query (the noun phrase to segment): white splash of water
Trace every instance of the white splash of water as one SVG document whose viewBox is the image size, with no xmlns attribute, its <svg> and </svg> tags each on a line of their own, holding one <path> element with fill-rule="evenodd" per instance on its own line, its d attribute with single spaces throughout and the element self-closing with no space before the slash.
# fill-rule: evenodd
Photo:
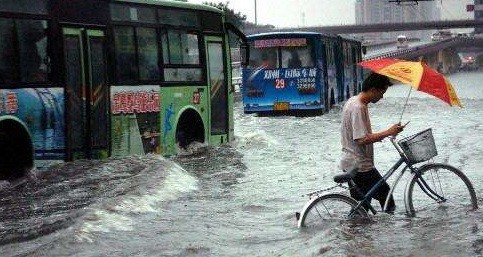
<svg viewBox="0 0 483 257">
<path fill-rule="evenodd" d="M 206 151 L 209 145 L 207 143 L 203 143 L 195 141 L 194 141 L 185 148 L 181 147 L 178 144 L 177 147 L 177 155 L 180 156 L 188 156 L 201 152 Z"/>
<path fill-rule="evenodd" d="M 113 212 L 108 210 L 102 210 L 98 209 L 93 212 L 89 217 L 86 217 L 86 221 L 79 230 L 75 234 L 75 240 L 83 242 L 94 242 L 94 238 L 93 233 L 100 232 L 108 233 L 112 231 L 133 231 L 133 223 L 132 219 L 122 214 Z"/>
<path fill-rule="evenodd" d="M 135 222 L 131 217 L 141 214 L 161 211 L 163 203 L 175 200 L 185 194 L 198 189 L 198 180 L 186 172 L 181 166 L 162 157 L 157 156 L 161 164 L 154 172 L 167 172 L 166 176 L 152 177 L 159 181 L 151 182 L 150 187 L 144 192 L 124 195 L 112 202 L 104 202 L 85 217 L 84 222 L 78 230 L 76 234 L 76 239 L 85 242 L 94 242 L 94 233 L 108 233 L 114 231 L 132 231 L 135 227 Z"/>
<path fill-rule="evenodd" d="M 236 138 L 236 143 L 239 147 L 257 145 L 271 146 L 275 145 L 279 145 L 279 142 L 274 138 L 270 136 L 263 130 L 257 130 L 253 131 L 247 132 L 243 134 L 238 134 Z"/>
<path fill-rule="evenodd" d="M 159 182 L 159 184 L 154 186 L 154 191 L 141 195 L 132 195 L 122 200 L 120 204 L 114 207 L 114 210 L 123 212 L 136 213 L 156 212 L 159 207 L 159 203 L 175 200 L 179 198 L 182 195 L 198 189 L 198 183 L 197 179 L 189 174 L 181 167 L 178 164 L 166 161 L 166 169 L 168 173 L 164 180 Z"/>
</svg>

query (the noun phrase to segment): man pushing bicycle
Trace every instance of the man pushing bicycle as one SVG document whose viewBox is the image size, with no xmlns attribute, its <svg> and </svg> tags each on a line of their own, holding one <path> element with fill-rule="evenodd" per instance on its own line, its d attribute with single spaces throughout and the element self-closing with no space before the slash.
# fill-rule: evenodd
<svg viewBox="0 0 483 257">
<path fill-rule="evenodd" d="M 351 171 L 354 167 L 358 169 L 352 180 L 358 187 L 358 191 L 351 186 L 350 195 L 357 200 L 363 200 L 365 195 L 382 177 L 378 170 L 374 167 L 374 155 L 373 144 L 382 140 L 387 137 L 396 135 L 403 131 L 404 126 L 399 123 L 393 125 L 387 129 L 379 132 L 372 132 L 368 108 L 368 103 L 377 103 L 383 96 L 386 91 L 392 84 L 388 77 L 376 73 L 372 73 L 363 81 L 361 92 L 347 100 L 342 111 L 341 137 L 342 151 L 341 168 L 345 171 Z M 373 198 L 378 200 L 383 208 L 390 189 L 386 181 L 382 184 L 373 195 Z M 391 194 L 386 211 L 392 213 L 395 209 L 395 203 Z M 368 207 L 371 203 L 365 203 L 364 206 Z"/>
</svg>

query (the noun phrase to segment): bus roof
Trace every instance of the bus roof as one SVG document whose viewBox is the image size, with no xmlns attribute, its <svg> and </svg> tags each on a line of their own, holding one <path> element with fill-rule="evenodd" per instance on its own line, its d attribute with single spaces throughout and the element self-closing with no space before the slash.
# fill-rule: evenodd
<svg viewBox="0 0 483 257">
<path fill-rule="evenodd" d="M 215 7 L 203 4 L 198 4 L 194 3 L 186 2 L 171 0 L 113 0 L 112 2 L 126 3 L 126 2 L 130 3 L 134 3 L 138 4 L 163 6 L 189 9 L 200 10 L 214 12 L 222 14 L 224 12 L 223 11 Z"/>
<path fill-rule="evenodd" d="M 289 32 L 276 31 L 272 32 L 267 32 L 255 34 L 248 35 L 247 37 L 260 37 L 271 36 L 290 35 L 323 35 L 320 33 L 315 32 L 299 31 L 291 31 Z"/>
<path fill-rule="evenodd" d="M 247 36 L 247 39 L 268 38 L 289 37 L 297 36 L 308 37 L 315 37 L 319 36 L 328 37 L 337 37 L 337 35 L 324 34 L 315 32 L 299 31 L 283 32 L 279 31 L 277 32 L 267 32 L 263 33 L 253 34 Z"/>
<path fill-rule="evenodd" d="M 349 42 L 360 43 L 361 41 L 359 40 L 343 37 L 339 35 L 335 34 L 325 34 L 316 32 L 300 31 L 292 31 L 288 32 L 282 31 L 276 31 L 274 32 L 268 32 L 249 35 L 247 36 L 247 40 L 252 41 L 252 40 L 263 39 L 289 38 L 292 37 L 303 37 L 318 38 L 316 37 L 323 38 L 333 40 L 339 40 L 343 39 L 345 42 Z"/>
</svg>

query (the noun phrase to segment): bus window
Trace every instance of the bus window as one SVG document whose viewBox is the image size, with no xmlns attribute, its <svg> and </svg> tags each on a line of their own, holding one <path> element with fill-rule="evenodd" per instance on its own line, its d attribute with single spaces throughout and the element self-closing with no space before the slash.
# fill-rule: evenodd
<svg viewBox="0 0 483 257">
<path fill-rule="evenodd" d="M 148 8 L 138 7 L 127 6 L 123 5 L 113 4 L 111 6 L 111 16 L 112 20 L 117 21 L 140 21 L 150 23 L 156 23 L 156 15 L 154 10 Z"/>
<path fill-rule="evenodd" d="M 13 82 L 18 81 L 18 73 L 16 68 L 18 65 L 16 60 L 15 51 L 14 27 L 14 23 L 12 19 L 8 19 L 0 18 L 0 50 L 2 55 L 0 57 L 0 83 L 4 83 L 8 84 Z"/>
<path fill-rule="evenodd" d="M 189 34 L 185 32 L 179 31 L 170 31 L 163 35 L 164 63 L 167 64 L 199 64 L 199 59 L 198 36 L 195 34 Z"/>
<path fill-rule="evenodd" d="M 27 13 L 36 14 L 47 14 L 48 6 L 47 0 L 38 0 L 34 1 L 28 0 L 17 0 L 13 1 L 13 0 L 9 1 L 3 0 L 4 1 L 0 1 L 0 11 L 11 12 Z"/>
<path fill-rule="evenodd" d="M 171 30 L 163 34 L 162 38 L 163 58 L 164 65 L 175 66 L 184 66 L 182 67 L 164 67 L 164 77 L 166 81 L 202 81 L 202 73 L 200 68 L 196 67 L 190 67 L 188 66 L 200 65 L 199 42 L 198 35 L 180 31 Z"/>
<path fill-rule="evenodd" d="M 252 68 L 263 68 L 270 69 L 277 68 L 278 66 L 278 51 L 276 47 L 271 47 L 267 48 L 251 48 L 250 51 L 250 61 L 249 66 Z"/>
<path fill-rule="evenodd" d="M 306 46 L 302 47 L 282 47 L 282 68 L 302 68 L 313 67 L 314 63 L 312 51 L 310 46 Z"/>
<path fill-rule="evenodd" d="M 46 27 L 46 22 L 38 20 L 18 20 L 17 27 L 20 52 L 21 82 L 43 82 L 47 80 L 47 68 L 46 64 L 47 60 L 47 37 L 45 33 Z"/>
<path fill-rule="evenodd" d="M 134 33 L 134 29 L 130 27 L 116 27 L 114 31 L 114 35 L 116 55 L 116 69 L 117 81 L 133 81 L 137 79 L 137 71 L 135 54 Z"/>
<path fill-rule="evenodd" d="M 291 68 L 297 68 L 302 67 L 302 63 L 299 56 L 298 51 L 294 50 L 296 51 L 291 51 L 290 56 L 288 63 L 288 67 Z"/>
<path fill-rule="evenodd" d="M 200 25 L 200 21 L 196 13 L 194 13 L 196 12 L 176 10 L 164 9 L 163 10 L 159 10 L 158 14 L 159 16 L 159 21 L 161 24 L 177 26 L 187 26 L 194 27 L 192 26 L 199 27 Z"/>
<path fill-rule="evenodd" d="M 137 28 L 136 30 L 138 46 L 138 56 L 139 64 L 140 80 L 156 80 L 160 79 L 160 75 L 158 63 L 158 46 L 156 38 L 156 30 L 151 28 Z"/>
<path fill-rule="evenodd" d="M 45 32 L 47 28 L 47 21 L 37 20 L 26 20 L 0 19 L 0 50 L 3 52 L 0 60 L 0 82 L 7 83 L 30 82 L 46 82 L 50 71 L 49 58 L 47 52 L 47 36 Z"/>
</svg>

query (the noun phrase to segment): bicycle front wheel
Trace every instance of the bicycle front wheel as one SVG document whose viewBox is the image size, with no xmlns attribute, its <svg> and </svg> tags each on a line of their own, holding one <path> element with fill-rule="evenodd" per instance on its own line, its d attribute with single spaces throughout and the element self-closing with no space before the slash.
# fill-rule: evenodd
<svg viewBox="0 0 483 257">
<path fill-rule="evenodd" d="M 302 210 L 298 223 L 298 227 L 325 227 L 328 223 L 336 221 L 346 220 L 350 218 L 356 218 L 367 217 L 368 215 L 364 208 L 361 205 L 359 208 L 355 209 L 358 204 L 358 202 L 352 198 L 342 194 L 333 193 L 322 195 L 310 200 Z"/>
<path fill-rule="evenodd" d="M 474 189 L 471 182 L 462 171 L 450 165 L 438 163 L 422 165 L 419 169 L 421 176 L 419 178 L 415 173 L 407 186 L 405 195 L 406 211 L 409 216 L 434 216 L 435 214 L 448 215 L 454 214 L 459 215 L 478 208 L 476 196 Z M 437 196 L 429 191 L 431 190 L 437 194 Z"/>
</svg>

